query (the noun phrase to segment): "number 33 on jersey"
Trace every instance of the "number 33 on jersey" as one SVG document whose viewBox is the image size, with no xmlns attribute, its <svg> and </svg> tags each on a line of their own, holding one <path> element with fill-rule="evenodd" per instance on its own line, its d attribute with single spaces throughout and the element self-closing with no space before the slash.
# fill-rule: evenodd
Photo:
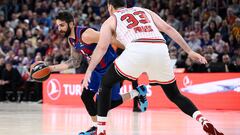
<svg viewBox="0 0 240 135">
<path fill-rule="evenodd" d="M 163 36 L 162 35 L 157 28 L 154 23 L 150 14 L 144 9 L 136 7 L 134 7 L 127 10 L 126 9 L 126 8 L 121 9 L 114 13 L 114 15 L 116 18 L 116 23 L 117 21 L 116 27 L 117 39 L 121 42 L 126 45 L 132 42 L 133 41 L 144 38 L 147 39 L 160 39 L 164 40 Z"/>
</svg>

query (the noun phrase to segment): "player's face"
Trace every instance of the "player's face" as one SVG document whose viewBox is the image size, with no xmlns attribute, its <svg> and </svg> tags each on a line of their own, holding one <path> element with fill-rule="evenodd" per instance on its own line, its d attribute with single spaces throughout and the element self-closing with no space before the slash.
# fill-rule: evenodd
<svg viewBox="0 0 240 135">
<path fill-rule="evenodd" d="M 61 35 L 67 37 L 70 35 L 71 31 L 69 24 L 67 22 L 59 20 L 58 18 L 56 21 L 56 22 L 58 29 Z"/>
</svg>

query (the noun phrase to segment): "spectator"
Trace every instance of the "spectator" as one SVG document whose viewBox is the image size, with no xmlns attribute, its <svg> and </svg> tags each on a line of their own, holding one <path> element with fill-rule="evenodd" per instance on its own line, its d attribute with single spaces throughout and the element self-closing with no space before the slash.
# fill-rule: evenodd
<svg viewBox="0 0 240 135">
<path fill-rule="evenodd" d="M 201 49 L 201 42 L 199 38 L 197 37 L 195 32 L 193 30 L 191 33 L 190 31 L 188 44 L 193 51 L 196 51 L 197 49 Z"/>
<path fill-rule="evenodd" d="M 2 74 L 5 67 L 5 62 L 4 57 L 0 57 L 0 102 L 3 101 L 7 100 L 6 99 L 6 92 L 3 86 L 4 84 L 4 80 L 2 78 L 3 75 Z"/>
<path fill-rule="evenodd" d="M 6 21 L 4 15 L 4 11 L 3 13 L 0 9 L 0 25 L 3 26 L 4 26 Z"/>
<path fill-rule="evenodd" d="M 202 31 L 203 33 L 202 29 L 201 24 L 199 21 L 195 21 L 194 24 L 194 31 L 196 34 L 196 35 L 199 39 L 202 38 Z"/>
<path fill-rule="evenodd" d="M 212 46 L 210 45 L 208 46 L 207 47 L 207 52 L 208 56 L 212 57 L 211 58 L 211 61 L 216 62 L 218 61 L 218 54 L 214 52 L 214 50 Z"/>
<path fill-rule="evenodd" d="M 172 26 L 177 30 L 180 31 L 181 27 L 181 24 L 179 20 L 175 18 L 175 16 L 171 14 L 169 14 L 167 18 L 167 21 L 166 22 Z"/>
<path fill-rule="evenodd" d="M 240 72 L 240 57 L 238 57 L 237 59 L 236 57 L 235 68 L 235 72 Z"/>
<path fill-rule="evenodd" d="M 234 24 L 237 17 L 237 16 L 234 15 L 234 13 L 233 9 L 229 7 L 227 10 L 227 17 L 226 18 L 227 22 L 230 26 Z"/>
<path fill-rule="evenodd" d="M 178 56 L 177 62 L 176 63 L 176 67 L 179 68 L 185 68 L 186 70 L 187 67 L 186 62 L 185 62 L 187 58 L 187 54 L 183 51 L 180 51 L 180 52 Z"/>
<path fill-rule="evenodd" d="M 15 29 L 19 23 L 19 20 L 16 13 L 13 13 L 11 17 L 10 26 L 11 28 Z"/>
<path fill-rule="evenodd" d="M 7 98 L 11 98 L 9 99 L 15 101 L 17 100 L 17 88 L 19 88 L 19 87 L 22 83 L 22 78 L 20 74 L 17 69 L 13 68 L 13 66 L 11 62 L 9 61 L 8 60 L 5 64 L 5 68 L 2 73 L 2 86 L 3 86 L 2 88 L 6 91 L 10 91 L 13 93 Z"/>
<path fill-rule="evenodd" d="M 210 36 L 208 32 L 206 30 L 204 33 L 203 31 L 201 42 L 201 47 L 206 47 L 204 46 L 212 45 L 212 39 L 211 41 Z"/>
<path fill-rule="evenodd" d="M 47 45 L 45 45 L 41 39 L 38 39 L 37 42 L 37 47 L 35 51 L 35 57 L 38 52 L 39 54 L 40 52 L 41 56 L 45 56 L 47 49 Z"/>
<path fill-rule="evenodd" d="M 232 0 L 232 5 L 231 3 L 230 8 L 232 8 L 234 13 L 234 14 L 239 15 L 240 13 L 240 1 L 238 0 Z"/>
<path fill-rule="evenodd" d="M 217 29 L 221 24 L 222 20 L 222 18 L 217 14 L 216 9 L 212 8 L 211 10 L 210 8 L 210 16 L 207 23 L 210 24 L 211 20 L 212 21 L 216 22 Z"/>
<path fill-rule="evenodd" d="M 205 30 L 209 32 L 208 33 L 210 34 L 210 39 L 213 39 L 215 35 L 218 31 L 217 25 L 215 21 L 210 21 L 209 24 L 208 23 L 205 27 Z"/>
<path fill-rule="evenodd" d="M 234 64 L 232 63 L 230 58 L 228 54 L 226 54 L 222 56 L 222 61 L 224 65 L 224 72 L 232 72 L 236 71 L 236 68 Z"/>
<path fill-rule="evenodd" d="M 220 32 L 222 36 L 223 41 L 228 42 L 229 42 L 229 32 L 230 30 L 228 24 L 226 20 L 225 19 L 222 23 L 222 26 L 220 28 Z"/>
<path fill-rule="evenodd" d="M 19 40 L 20 43 L 23 43 L 26 39 L 26 38 L 23 34 L 23 30 L 20 28 L 19 28 L 16 30 L 16 34 L 14 40 L 16 39 Z"/>
<path fill-rule="evenodd" d="M 231 29 L 230 42 L 231 46 L 235 49 L 240 48 L 240 18 L 238 18 L 234 21 L 236 22 L 232 25 Z"/>
<path fill-rule="evenodd" d="M 101 18 L 99 16 L 95 16 L 94 19 L 95 20 L 93 24 L 92 23 L 91 27 L 99 31 L 101 27 Z"/>
<path fill-rule="evenodd" d="M 222 39 L 222 37 L 220 33 L 216 33 L 215 36 L 215 38 L 213 40 L 213 47 L 216 49 L 217 53 L 222 53 L 223 52 L 223 48 L 224 44 L 226 44 Z"/>
</svg>

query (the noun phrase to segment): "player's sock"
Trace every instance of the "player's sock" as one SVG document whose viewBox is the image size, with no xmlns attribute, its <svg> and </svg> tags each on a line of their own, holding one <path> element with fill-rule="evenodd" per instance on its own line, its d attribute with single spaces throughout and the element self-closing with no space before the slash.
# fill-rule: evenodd
<svg viewBox="0 0 240 135">
<path fill-rule="evenodd" d="M 218 131 L 217 130 L 213 125 L 214 124 L 212 124 L 204 117 L 203 116 L 200 111 L 196 111 L 194 112 L 192 117 L 201 123 L 203 127 L 203 130 L 210 135 L 224 135 L 224 134 Z"/>
<path fill-rule="evenodd" d="M 139 92 L 135 90 L 132 90 L 128 93 L 130 93 L 131 100 L 132 99 L 139 95 Z"/>
<path fill-rule="evenodd" d="M 204 117 L 203 116 L 200 111 L 196 111 L 194 112 L 192 117 L 203 125 L 205 123 L 203 122 L 208 122 L 208 120 Z"/>
<path fill-rule="evenodd" d="M 106 127 L 107 117 L 105 117 L 97 116 L 98 123 L 97 124 L 97 135 L 105 135 L 106 133 Z"/>
</svg>

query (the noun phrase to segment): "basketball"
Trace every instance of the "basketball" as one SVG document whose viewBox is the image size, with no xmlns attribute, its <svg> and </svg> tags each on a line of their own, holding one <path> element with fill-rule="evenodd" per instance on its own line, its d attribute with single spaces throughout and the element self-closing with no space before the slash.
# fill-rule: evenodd
<svg viewBox="0 0 240 135">
<path fill-rule="evenodd" d="M 48 79 L 51 73 L 51 72 L 50 68 L 41 61 L 38 61 L 36 62 L 31 65 L 30 72 L 31 78 L 37 81 L 44 81 Z"/>
</svg>

